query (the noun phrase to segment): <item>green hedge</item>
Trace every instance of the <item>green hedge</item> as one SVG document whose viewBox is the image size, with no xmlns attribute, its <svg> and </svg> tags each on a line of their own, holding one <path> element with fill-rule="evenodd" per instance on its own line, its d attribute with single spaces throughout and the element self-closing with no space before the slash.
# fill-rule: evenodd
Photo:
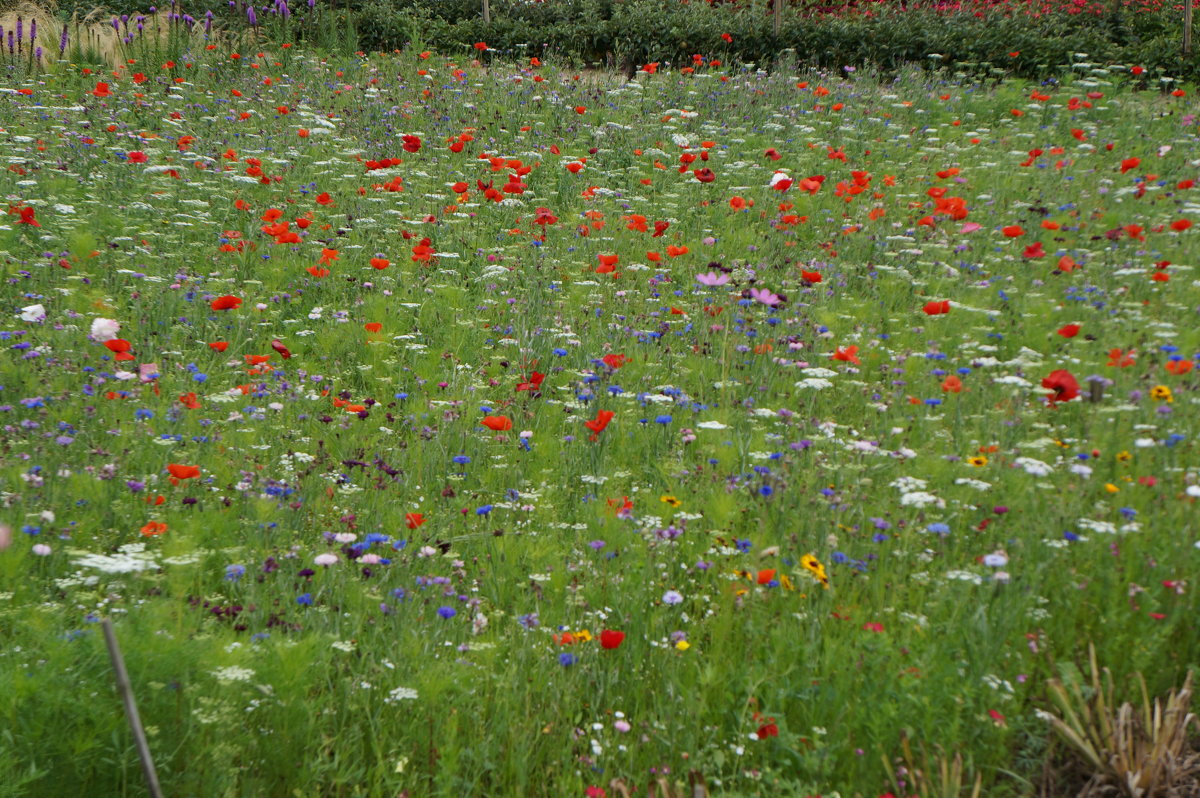
<svg viewBox="0 0 1200 798">
<path fill-rule="evenodd" d="M 390 50 L 414 41 L 438 50 L 466 47 L 481 40 L 507 58 L 550 53 L 588 62 L 613 64 L 659 62 L 680 65 L 691 62 L 692 54 L 769 65 L 787 48 L 795 51 L 800 62 L 827 68 L 867 64 L 890 70 L 908 63 L 936 63 L 985 74 L 998 69 L 1040 79 L 1057 73 L 1083 52 L 1091 63 L 1141 65 L 1152 75 L 1160 73 L 1183 79 L 1200 75 L 1200 59 L 1185 64 L 1180 53 L 1182 23 L 1170 15 L 1120 12 L 1102 17 L 1053 15 L 1036 19 L 993 12 L 979 18 L 970 13 L 941 13 L 931 10 L 882 10 L 878 16 L 785 16 L 779 36 L 762 4 L 755 9 L 661 0 L 558 0 L 542 3 L 493 1 L 491 23 L 482 22 L 479 0 L 445 0 L 434 3 L 411 0 L 375 0 L 357 10 L 355 18 L 362 49 Z M 732 35 L 732 44 L 721 39 L 723 33 Z M 944 56 L 936 62 L 929 55 Z"/>
</svg>

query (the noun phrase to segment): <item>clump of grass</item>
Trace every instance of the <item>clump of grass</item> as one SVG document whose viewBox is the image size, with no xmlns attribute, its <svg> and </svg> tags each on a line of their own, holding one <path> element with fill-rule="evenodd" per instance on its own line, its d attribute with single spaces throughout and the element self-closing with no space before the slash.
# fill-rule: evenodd
<svg viewBox="0 0 1200 798">
<path fill-rule="evenodd" d="M 1089 646 L 1090 680 L 1085 684 L 1079 679 L 1049 681 L 1050 696 L 1059 713 L 1048 718 L 1051 726 L 1080 760 L 1079 766 L 1092 772 L 1078 793 L 1079 798 L 1098 796 L 1127 796 L 1131 798 L 1178 798 L 1200 794 L 1200 753 L 1189 733 L 1200 729 L 1196 715 L 1191 712 L 1193 672 L 1189 671 L 1182 687 L 1152 701 L 1141 673 L 1133 674 L 1141 697 L 1138 706 L 1126 700 L 1118 705 L 1112 674 L 1108 668 L 1098 669 L 1094 646 Z"/>
<path fill-rule="evenodd" d="M 924 744 L 920 744 L 918 752 L 914 752 L 907 734 L 901 733 L 901 755 L 895 764 L 884 755 L 883 762 L 890 781 L 898 794 L 919 796 L 919 798 L 959 798 L 963 796 L 978 798 L 982 795 L 982 773 L 977 773 L 971 778 L 970 769 L 964 762 L 960 751 L 949 757 L 940 747 L 932 757 Z"/>
</svg>

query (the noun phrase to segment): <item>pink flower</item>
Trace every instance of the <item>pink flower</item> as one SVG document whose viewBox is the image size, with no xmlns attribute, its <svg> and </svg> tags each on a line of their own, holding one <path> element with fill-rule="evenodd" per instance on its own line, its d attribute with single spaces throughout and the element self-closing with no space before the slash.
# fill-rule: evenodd
<svg viewBox="0 0 1200 798">
<path fill-rule="evenodd" d="M 761 289 L 753 288 L 749 290 L 751 298 L 763 304 L 773 307 L 781 303 L 783 299 L 767 289 Z"/>
<path fill-rule="evenodd" d="M 730 275 L 726 274 L 721 274 L 714 272 L 708 272 L 696 275 L 696 280 L 703 285 L 711 287 L 726 285 L 730 280 Z"/>
<path fill-rule="evenodd" d="M 318 565 L 327 566 L 337 563 L 339 558 L 335 554 L 329 553 L 318 554 L 314 559 L 314 563 Z"/>
<path fill-rule="evenodd" d="M 967 222 L 962 225 L 959 232 L 963 234 L 977 231 L 982 229 L 982 225 L 974 222 Z"/>
</svg>

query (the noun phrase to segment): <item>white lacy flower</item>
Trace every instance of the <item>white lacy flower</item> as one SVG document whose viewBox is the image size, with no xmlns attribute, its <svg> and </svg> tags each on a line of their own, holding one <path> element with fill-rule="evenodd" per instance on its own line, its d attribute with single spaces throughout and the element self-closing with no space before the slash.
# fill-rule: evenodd
<svg viewBox="0 0 1200 798">
<path fill-rule="evenodd" d="M 230 666 L 212 671 L 211 674 L 220 682 L 224 684 L 240 682 L 246 682 L 253 678 L 255 673 L 252 669 L 235 666 Z"/>
<path fill-rule="evenodd" d="M 1014 460 L 1014 463 L 1022 468 L 1025 472 L 1035 476 L 1048 476 L 1053 470 L 1050 465 L 1042 461 L 1033 458 L 1025 457 L 1019 457 Z"/>
</svg>

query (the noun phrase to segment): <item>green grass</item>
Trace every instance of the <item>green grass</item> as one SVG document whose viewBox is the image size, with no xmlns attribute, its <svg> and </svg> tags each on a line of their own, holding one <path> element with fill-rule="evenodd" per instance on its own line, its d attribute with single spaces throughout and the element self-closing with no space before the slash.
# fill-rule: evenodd
<svg viewBox="0 0 1200 798">
<path fill-rule="evenodd" d="M 19 224 L 19 212 L 0 224 L 5 314 L 0 371 L 0 517 L 13 536 L 0 555 L 0 795 L 144 795 L 140 767 L 120 707 L 96 619 L 113 616 L 167 795 L 577 795 L 669 769 L 672 779 L 698 768 L 717 794 L 875 796 L 891 790 L 882 760 L 895 761 L 903 734 L 925 748 L 960 753 L 989 796 L 1033 795 L 1049 733 L 1045 684 L 1092 643 L 1119 679 L 1144 672 L 1153 692 L 1164 692 L 1196 663 L 1196 228 L 1173 231 L 1176 220 L 1197 219 L 1192 85 L 1184 96 L 1136 90 L 1121 70 L 1040 86 L 1007 80 L 992 88 L 906 71 L 885 81 L 868 72 L 769 74 L 726 68 L 642 75 L 634 87 L 554 68 L 472 64 L 473 53 L 323 59 L 294 49 L 235 58 L 221 49 L 89 75 L 66 63 L 2 96 L 3 192 L 41 225 Z M 483 154 L 531 165 L 524 192 L 493 203 L 475 181 L 502 189 L 514 167 L 493 171 Z M 1083 398 L 1049 407 L 1040 382 L 1065 368 L 1078 378 Z M 89 339 L 93 319 L 116 319 L 134 360 Z M 964 199 L 967 217 L 937 214 L 931 187 Z M 277 244 L 263 216 L 274 207 L 300 240 Z M 825 590 L 799 562 L 813 554 L 829 572 Z M 167 464 L 198 465 L 201 475 L 172 484 Z M 727 286 L 703 287 L 696 274 L 727 269 Z M 593 441 L 585 424 L 610 409 L 613 421 Z M 787 297 L 774 309 L 748 297 L 759 288 Z M 599 254 L 618 254 L 617 275 L 596 272 Z M 767 182 L 778 168 L 798 181 L 788 193 Z M 1110 365 L 1110 349 L 1135 350 L 1132 365 Z M 599 646 L 605 629 L 627 635 L 616 650 Z M 951 312 L 929 317 L 925 303 L 950 299 Z M 242 299 L 239 309 L 211 310 L 224 294 Z M 492 431 L 482 419 L 506 416 L 512 429 Z M 629 230 L 629 216 L 645 215 L 649 232 Z M 141 381 L 136 365 L 153 363 L 157 378 Z M 417 134 L 419 152 L 405 152 L 402 134 Z"/>
</svg>

